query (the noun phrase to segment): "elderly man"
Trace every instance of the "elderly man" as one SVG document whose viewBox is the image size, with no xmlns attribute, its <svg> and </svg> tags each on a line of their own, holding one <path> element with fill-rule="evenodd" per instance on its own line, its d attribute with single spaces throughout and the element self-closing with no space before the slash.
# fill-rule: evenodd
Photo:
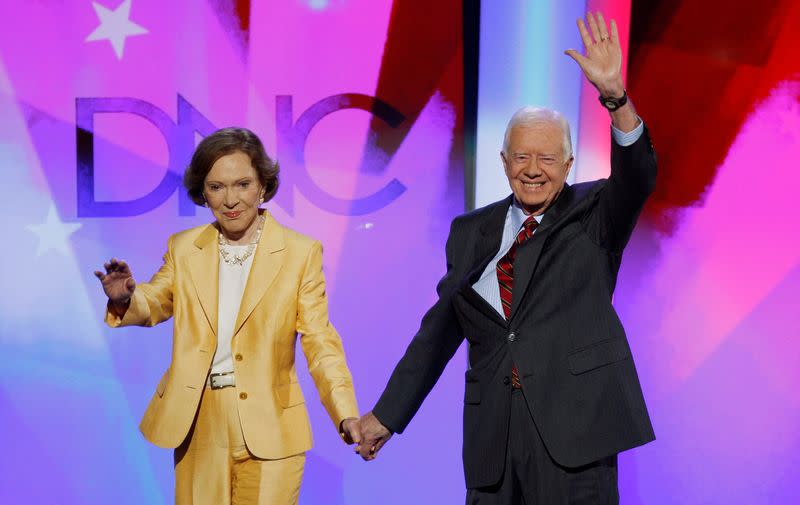
<svg viewBox="0 0 800 505">
<path fill-rule="evenodd" d="M 607 179 L 570 186 L 564 183 L 573 163 L 569 126 L 563 115 L 546 109 L 522 108 L 509 121 L 501 157 L 512 192 L 508 198 L 454 219 L 446 246 L 447 272 L 437 286 L 439 299 L 426 315 L 373 411 L 362 417 L 362 441 L 357 449 L 365 459 L 373 459 L 392 434 L 403 431 L 465 337 L 469 343 L 469 369 L 465 376 L 463 458 L 469 504 L 618 504 L 616 454 L 655 439 L 626 337 L 611 301 L 622 254 L 647 197 L 654 189 L 656 158 L 647 132 L 624 89 L 621 74 L 621 51 L 615 22 L 611 21 L 611 35 L 601 14 L 577 23 L 587 52 L 586 56 L 567 50 L 599 92 L 601 103 L 609 110 L 612 124 L 611 176 Z"/>
</svg>

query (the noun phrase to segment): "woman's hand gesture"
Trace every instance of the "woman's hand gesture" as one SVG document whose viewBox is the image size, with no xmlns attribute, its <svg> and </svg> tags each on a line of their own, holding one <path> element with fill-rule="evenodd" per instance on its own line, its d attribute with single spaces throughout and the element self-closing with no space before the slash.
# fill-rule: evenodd
<svg viewBox="0 0 800 505">
<path fill-rule="evenodd" d="M 130 268 L 125 261 L 119 260 L 112 258 L 110 261 L 104 264 L 105 274 L 100 271 L 95 271 L 94 274 L 102 283 L 103 289 L 110 302 L 119 305 L 127 304 L 135 291 L 136 283 L 133 278 Z"/>
</svg>

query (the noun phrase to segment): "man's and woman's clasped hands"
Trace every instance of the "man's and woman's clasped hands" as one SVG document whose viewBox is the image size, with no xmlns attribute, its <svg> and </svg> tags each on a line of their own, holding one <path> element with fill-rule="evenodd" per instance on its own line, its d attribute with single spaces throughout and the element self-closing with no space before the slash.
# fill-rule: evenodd
<svg viewBox="0 0 800 505">
<path fill-rule="evenodd" d="M 366 461 L 374 460 L 382 446 L 392 437 L 392 432 L 387 428 L 369 411 L 359 419 L 353 418 L 349 418 L 343 421 L 342 426 L 342 434 L 345 441 L 349 444 L 356 444 L 355 451 Z"/>
</svg>

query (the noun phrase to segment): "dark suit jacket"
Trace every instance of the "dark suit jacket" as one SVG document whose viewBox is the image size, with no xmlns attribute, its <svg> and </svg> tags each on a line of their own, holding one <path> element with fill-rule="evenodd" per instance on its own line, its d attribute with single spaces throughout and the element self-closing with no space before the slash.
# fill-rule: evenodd
<svg viewBox="0 0 800 505">
<path fill-rule="evenodd" d="M 643 206 L 655 183 L 656 159 L 647 129 L 632 146 L 622 147 L 612 142 L 610 178 L 566 187 L 548 211 L 533 237 L 518 248 L 514 269 L 514 287 L 511 313 L 508 322 L 471 288 L 499 249 L 506 212 L 512 201 L 510 197 L 454 219 L 446 246 L 447 272 L 437 286 L 439 299 L 423 318 L 420 329 L 397 366 L 372 413 L 393 432 L 403 432 L 464 338 L 469 341 L 469 369 L 465 375 L 463 459 L 467 488 L 496 484 L 504 469 L 511 391 L 507 384 L 513 362 L 519 368 L 524 394 L 534 421 L 552 458 L 562 466 L 578 467 L 655 439 L 624 329 L 611 303 L 623 251 Z"/>
</svg>

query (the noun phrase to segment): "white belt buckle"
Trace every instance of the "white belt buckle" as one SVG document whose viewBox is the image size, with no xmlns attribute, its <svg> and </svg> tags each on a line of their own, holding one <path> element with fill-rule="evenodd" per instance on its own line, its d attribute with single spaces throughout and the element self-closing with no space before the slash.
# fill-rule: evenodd
<svg viewBox="0 0 800 505">
<path fill-rule="evenodd" d="M 213 373 L 209 375 L 208 385 L 212 389 L 222 389 L 222 388 L 235 386 L 235 381 L 234 372 L 230 372 L 218 373 Z"/>
</svg>

